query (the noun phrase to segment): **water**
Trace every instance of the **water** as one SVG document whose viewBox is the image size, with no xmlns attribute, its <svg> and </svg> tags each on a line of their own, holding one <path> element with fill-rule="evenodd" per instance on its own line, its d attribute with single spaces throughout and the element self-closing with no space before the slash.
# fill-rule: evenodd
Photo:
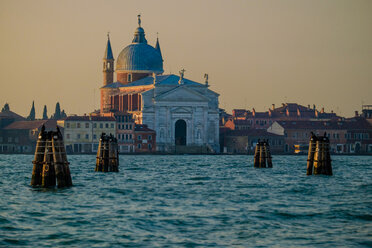
<svg viewBox="0 0 372 248">
<path fill-rule="evenodd" d="M 57 247 L 274 247 L 372 247 L 372 166 L 371 157 L 345 156 L 333 156 L 333 176 L 306 176 L 306 156 L 275 156 L 273 169 L 254 169 L 252 156 L 120 156 L 120 173 L 94 173 L 95 155 L 69 156 L 70 166 L 74 187 L 63 189 L 36 189 L 29 186 L 32 170 L 32 155 L 0 155 L 0 246 Z"/>
</svg>

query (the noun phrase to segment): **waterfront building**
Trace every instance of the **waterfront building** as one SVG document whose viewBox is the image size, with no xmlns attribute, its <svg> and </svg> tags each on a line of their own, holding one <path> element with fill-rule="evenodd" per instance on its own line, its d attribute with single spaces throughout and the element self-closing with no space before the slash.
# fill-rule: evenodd
<svg viewBox="0 0 372 248">
<path fill-rule="evenodd" d="M 19 115 L 12 111 L 8 110 L 4 110 L 0 112 L 0 129 L 3 128 L 16 121 L 22 121 L 27 119 Z"/>
<path fill-rule="evenodd" d="M 267 130 L 268 132 L 280 135 L 284 135 L 285 145 L 285 152 L 291 153 L 298 152 L 307 152 L 309 140 L 312 131 L 317 135 L 322 135 L 326 133 L 330 140 L 330 148 L 332 153 L 347 154 L 368 154 L 372 153 L 372 127 L 365 118 L 359 117 L 354 117 L 352 118 L 344 119 L 337 121 L 302 120 L 294 121 L 275 121 Z"/>
<path fill-rule="evenodd" d="M 108 135 L 112 135 L 116 138 L 116 121 L 114 117 L 96 116 L 68 116 L 67 118 L 57 121 L 58 125 L 64 128 L 64 143 L 66 147 L 66 151 L 69 153 L 93 153 L 97 152 L 100 137 L 102 133 L 106 133 Z"/>
<path fill-rule="evenodd" d="M 115 118 L 116 120 L 116 137 L 118 141 L 118 146 L 120 154 L 121 153 L 131 153 L 135 152 L 134 135 L 135 123 L 132 114 L 126 112 L 116 111 L 112 111 L 114 112 L 104 113 L 100 115 L 103 116 L 110 116 Z"/>
<path fill-rule="evenodd" d="M 361 117 L 365 118 L 372 126 L 372 105 L 362 105 L 362 112 Z M 356 116 L 359 116 L 358 111 L 356 111 Z"/>
<path fill-rule="evenodd" d="M 135 152 L 134 136 L 135 124 L 134 120 L 131 114 L 122 112 L 116 112 L 114 115 L 115 118 L 117 123 L 116 135 L 117 135 L 119 150 L 120 153 L 131 153 Z"/>
<path fill-rule="evenodd" d="M 272 108 L 267 111 L 263 112 L 258 112 L 253 107 L 252 111 L 243 109 L 234 109 L 232 116 L 228 121 L 224 125 L 232 130 L 261 129 L 267 129 L 273 122 L 281 120 L 336 120 L 341 118 L 331 111 L 331 113 L 326 113 L 323 107 L 319 112 L 316 108 L 314 104 L 312 108 L 309 105 L 306 107 L 296 103 L 283 103 L 281 107 L 276 108 L 274 103 L 272 106 Z"/>
<path fill-rule="evenodd" d="M 15 121 L 1 129 L 0 130 L 0 153 L 32 153 L 34 152 L 39 133 L 44 124 L 46 131 L 55 130 L 57 124 L 56 120 L 42 120 L 26 121 L 20 120 L 22 121 Z M 63 132 L 63 128 L 61 131 Z"/>
<path fill-rule="evenodd" d="M 259 140 L 268 140 L 269 146 L 270 144 L 270 149 L 273 154 L 279 154 L 284 153 L 284 135 L 274 134 L 262 129 L 250 129 L 248 130 L 228 130 L 224 133 L 223 142 L 223 153 L 244 154 L 254 154 L 255 147 Z"/>
<path fill-rule="evenodd" d="M 175 150 L 176 146 L 180 146 L 193 148 L 198 147 L 208 147 L 210 151 L 219 152 L 219 123 L 218 94 L 209 89 L 208 77 L 207 73 L 203 84 L 184 78 L 185 70 L 181 70 L 179 76 L 174 74 L 164 75 L 163 59 L 158 38 L 155 47 L 148 44 L 146 39 L 144 30 L 141 26 L 140 15 L 132 43 L 124 48 L 119 54 L 114 69 L 114 59 L 111 47 L 111 42 L 108 38 L 103 63 L 103 85 L 101 89 L 101 105 L 100 110 L 101 114 L 116 111 L 127 112 L 133 115 L 136 124 L 145 124 L 157 133 L 156 150 L 163 152 L 171 152 Z M 117 81 L 114 81 L 114 72 L 116 72 Z"/>
<path fill-rule="evenodd" d="M 142 153 L 155 152 L 156 150 L 156 132 L 153 130 L 148 128 L 147 125 L 141 124 L 136 124 L 134 133 L 135 149 L 136 153 Z"/>
</svg>

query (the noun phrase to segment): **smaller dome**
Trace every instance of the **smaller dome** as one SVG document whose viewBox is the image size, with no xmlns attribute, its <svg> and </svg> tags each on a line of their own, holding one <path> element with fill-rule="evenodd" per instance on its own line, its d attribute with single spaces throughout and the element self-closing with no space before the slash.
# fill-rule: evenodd
<svg viewBox="0 0 372 248">
<path fill-rule="evenodd" d="M 137 27 L 137 29 L 136 29 L 134 34 L 134 38 L 132 42 L 135 43 L 143 43 L 147 44 L 147 41 L 145 37 L 145 33 L 143 28 L 141 27 Z"/>
<path fill-rule="evenodd" d="M 141 27 L 137 27 L 135 31 L 135 33 L 144 33 L 144 29 Z"/>
</svg>

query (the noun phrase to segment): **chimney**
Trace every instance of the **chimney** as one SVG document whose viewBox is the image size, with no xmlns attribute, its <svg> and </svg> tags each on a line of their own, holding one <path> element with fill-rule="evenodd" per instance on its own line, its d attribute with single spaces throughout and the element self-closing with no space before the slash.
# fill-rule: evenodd
<svg viewBox="0 0 372 248">
<path fill-rule="evenodd" d="M 272 110 L 275 110 L 275 104 L 272 104 Z"/>
<path fill-rule="evenodd" d="M 355 117 L 359 117 L 359 115 L 358 111 L 355 111 Z"/>
</svg>

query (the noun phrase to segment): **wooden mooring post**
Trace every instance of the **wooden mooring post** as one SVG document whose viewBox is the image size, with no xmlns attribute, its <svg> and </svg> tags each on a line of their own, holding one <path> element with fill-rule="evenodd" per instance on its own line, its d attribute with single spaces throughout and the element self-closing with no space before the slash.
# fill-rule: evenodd
<svg viewBox="0 0 372 248">
<path fill-rule="evenodd" d="M 96 163 L 95 171 L 100 172 L 118 172 L 119 170 L 119 162 L 118 147 L 117 140 L 114 136 L 110 135 L 106 135 L 105 133 L 102 133 L 100 138 L 99 145 L 97 152 Z"/>
<path fill-rule="evenodd" d="M 56 182 L 59 188 L 64 187 L 72 186 L 72 183 L 69 166 L 63 140 L 63 137 L 58 127 L 56 132 L 52 131 L 46 132 L 45 130 L 45 126 L 43 126 L 39 134 L 37 143 L 35 151 L 35 155 L 33 163 L 34 164 L 33 169 L 31 182 L 31 186 L 52 187 L 56 186 Z"/>
<path fill-rule="evenodd" d="M 330 141 L 325 132 L 323 136 L 317 136 L 312 133 L 311 134 L 309 145 L 307 165 L 307 175 L 313 175 L 311 174 L 318 175 L 322 174 L 325 175 L 333 175 L 331 162 L 330 151 Z"/>
<path fill-rule="evenodd" d="M 272 160 L 270 148 L 269 144 L 267 140 L 263 140 L 263 141 L 258 140 L 258 143 L 256 144 L 254 158 L 254 167 L 259 168 L 272 168 Z"/>
</svg>

